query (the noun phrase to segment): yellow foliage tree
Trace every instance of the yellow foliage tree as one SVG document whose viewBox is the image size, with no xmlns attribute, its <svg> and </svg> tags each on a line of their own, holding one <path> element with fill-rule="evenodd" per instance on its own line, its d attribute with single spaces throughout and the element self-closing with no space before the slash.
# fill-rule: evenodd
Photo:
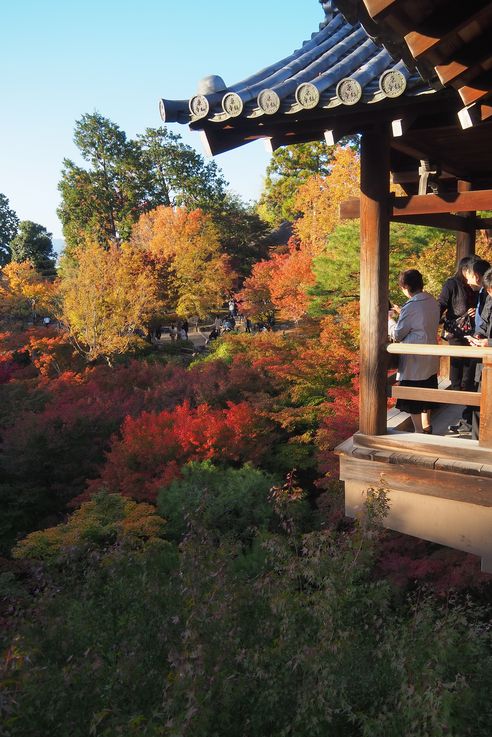
<svg viewBox="0 0 492 737">
<path fill-rule="evenodd" d="M 62 305 L 62 319 L 67 326 L 74 345 L 90 361 L 103 357 L 110 363 L 114 356 L 128 351 L 135 340 L 135 331 L 145 329 L 151 318 L 161 307 L 158 295 L 158 272 L 142 252 L 129 245 L 124 245 L 120 248 L 114 245 L 107 250 L 93 242 L 75 252 L 75 260 L 65 269 L 61 281 Z"/>
<path fill-rule="evenodd" d="M 36 319 L 38 314 L 52 314 L 56 295 L 56 285 L 51 281 L 44 278 L 36 269 L 31 261 L 27 260 L 22 262 L 10 262 L 0 270 L 0 314 L 4 319 L 17 320 Z"/>
<path fill-rule="evenodd" d="M 141 216 L 138 222 L 133 228 L 131 242 L 133 246 L 144 252 L 149 252 L 153 258 L 168 268 L 168 278 L 165 288 L 166 294 L 161 295 L 165 301 L 171 303 L 179 316 L 197 315 L 202 317 L 221 304 L 232 286 L 233 276 L 227 256 L 221 253 L 218 234 L 210 216 L 199 210 L 189 212 L 183 209 L 161 206 Z"/>
<path fill-rule="evenodd" d="M 334 228 L 340 222 L 339 213 L 339 207 L 341 202 L 351 197 L 358 197 L 360 193 L 360 159 L 358 153 L 351 148 L 338 146 L 334 153 L 330 174 L 324 177 L 317 175 L 312 176 L 299 188 L 295 202 L 296 209 L 303 214 L 296 220 L 294 227 L 295 234 L 301 241 L 304 248 L 308 249 L 313 256 L 320 254 L 326 244 L 327 238 Z"/>
</svg>

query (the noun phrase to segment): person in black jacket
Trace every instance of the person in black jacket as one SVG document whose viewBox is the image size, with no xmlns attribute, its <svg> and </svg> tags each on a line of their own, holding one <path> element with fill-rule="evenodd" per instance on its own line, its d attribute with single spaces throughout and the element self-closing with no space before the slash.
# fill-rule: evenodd
<svg viewBox="0 0 492 737">
<path fill-rule="evenodd" d="M 469 336 L 467 340 L 470 345 L 481 347 L 492 346 L 492 267 L 482 276 L 482 287 L 486 295 L 486 299 L 481 311 L 481 323 L 473 336 Z M 473 428 L 472 437 L 476 439 L 479 435 L 480 417 L 479 411 L 475 410 L 473 413 Z M 476 379 L 479 391 L 481 387 L 481 375 L 482 363 L 477 364 L 476 375 Z"/>
<path fill-rule="evenodd" d="M 450 345 L 468 345 L 469 343 L 457 323 L 468 314 L 471 322 L 470 334 L 473 334 L 477 299 L 477 295 L 469 281 L 473 281 L 473 266 L 479 260 L 478 256 L 470 255 L 461 259 L 454 275 L 445 282 L 438 300 L 440 305 L 441 318 L 445 318 L 446 338 Z M 476 359 L 451 357 L 450 362 L 450 390 L 476 391 L 475 381 Z M 466 407 L 460 420 L 455 424 L 449 426 L 449 431 L 454 433 L 463 432 L 471 432 L 472 407 Z"/>
</svg>

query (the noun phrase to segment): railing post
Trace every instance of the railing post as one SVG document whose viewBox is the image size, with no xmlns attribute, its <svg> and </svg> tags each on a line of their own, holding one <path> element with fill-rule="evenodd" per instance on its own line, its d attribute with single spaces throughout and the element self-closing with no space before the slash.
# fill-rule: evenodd
<svg viewBox="0 0 492 737">
<path fill-rule="evenodd" d="M 483 366 L 481 380 L 481 394 L 480 417 L 479 445 L 486 448 L 492 448 L 492 356 L 486 354 L 483 358 Z"/>
</svg>

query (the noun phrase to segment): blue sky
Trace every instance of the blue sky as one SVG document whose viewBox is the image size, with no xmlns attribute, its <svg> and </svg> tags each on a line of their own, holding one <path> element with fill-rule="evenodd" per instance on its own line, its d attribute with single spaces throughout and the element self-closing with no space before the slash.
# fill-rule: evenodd
<svg viewBox="0 0 492 737">
<path fill-rule="evenodd" d="M 57 186 L 64 157 L 79 160 L 72 139 L 75 121 L 83 114 L 98 111 L 116 123 L 130 136 L 161 124 L 158 112 L 158 98 L 181 99 L 195 94 L 198 80 L 209 74 L 219 74 L 230 85 L 290 53 L 316 30 L 324 15 L 318 0 L 249 0 L 245 3 L 216 0 L 190 2 L 170 0 L 75 0 L 5 0 L 2 4 L 0 32 L 0 192 L 6 195 L 19 217 L 41 223 L 57 238 L 62 237 L 61 225 L 55 213 L 59 200 Z M 231 187 L 246 200 L 258 197 L 269 157 L 262 142 L 255 142 L 233 152 L 220 155 L 216 159 Z M 202 154 L 198 134 L 189 132 L 186 126 L 174 124 L 169 126 Z"/>
</svg>

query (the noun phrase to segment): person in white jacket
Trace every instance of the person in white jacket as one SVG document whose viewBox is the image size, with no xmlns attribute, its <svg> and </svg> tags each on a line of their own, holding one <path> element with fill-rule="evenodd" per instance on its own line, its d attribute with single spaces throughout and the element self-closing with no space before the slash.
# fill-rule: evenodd
<svg viewBox="0 0 492 737">
<path fill-rule="evenodd" d="M 440 306 L 435 298 L 423 291 L 423 277 L 417 269 L 408 269 L 400 274 L 399 285 L 408 299 L 399 312 L 397 323 L 389 313 L 388 332 L 391 339 L 397 342 L 424 344 L 436 344 L 440 315 Z M 437 374 L 439 369 L 439 356 L 400 355 L 397 378 L 401 386 L 424 388 L 438 388 Z M 433 433 L 430 422 L 430 412 L 434 404 L 426 400 L 411 400 L 399 399 L 396 404 L 397 408 L 411 415 L 415 432 Z"/>
</svg>

